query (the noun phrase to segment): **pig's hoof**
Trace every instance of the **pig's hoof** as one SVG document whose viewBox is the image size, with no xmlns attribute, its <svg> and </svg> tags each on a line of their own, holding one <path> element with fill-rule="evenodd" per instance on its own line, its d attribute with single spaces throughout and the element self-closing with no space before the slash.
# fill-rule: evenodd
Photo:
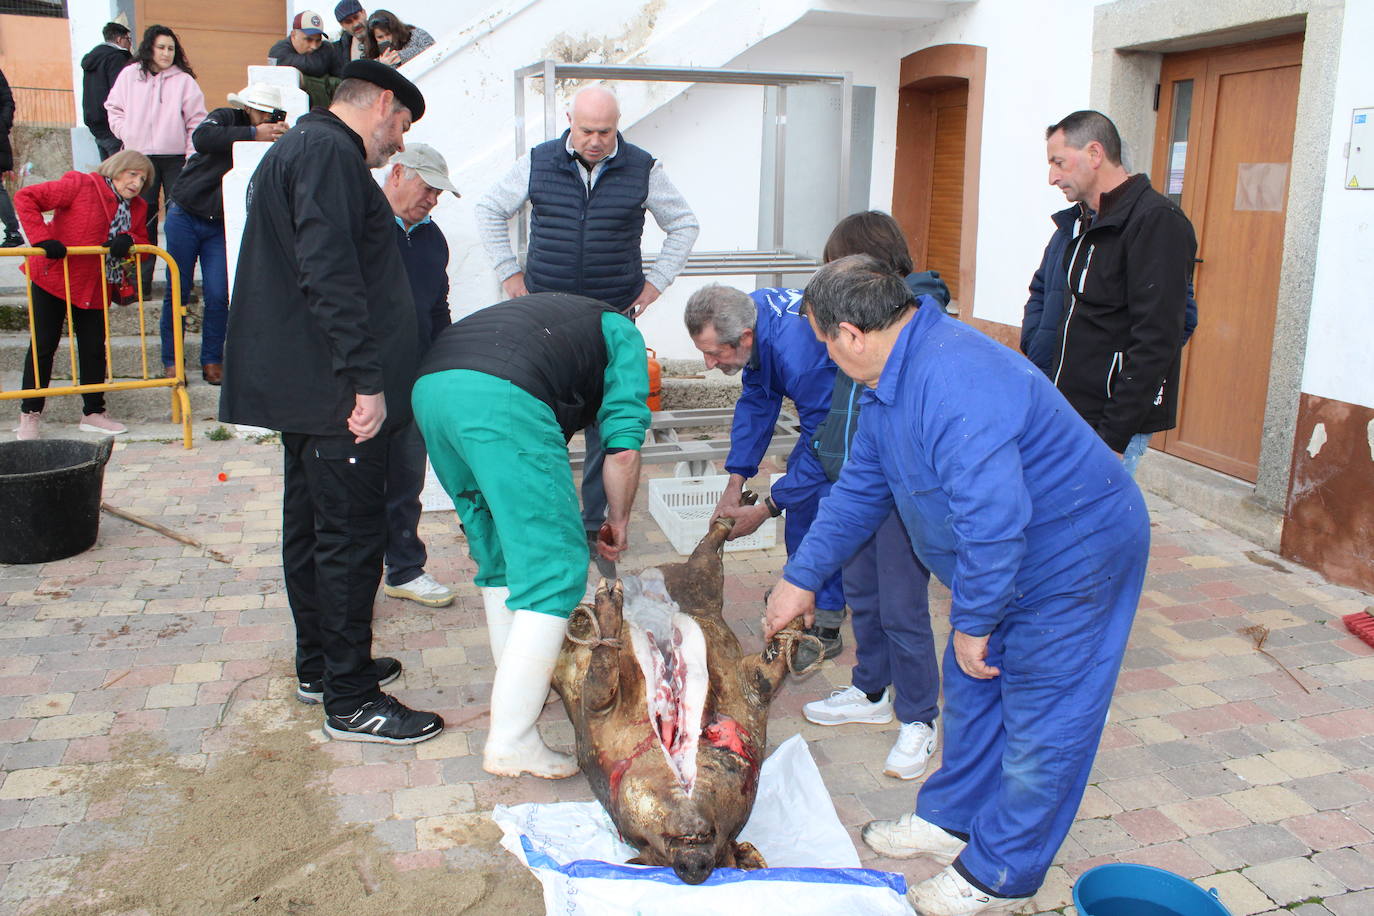
<svg viewBox="0 0 1374 916">
<path fill-rule="evenodd" d="M 736 867 L 743 870 L 754 870 L 767 868 L 767 864 L 763 856 L 751 843 L 745 842 L 735 843 L 734 854 Z"/>
</svg>

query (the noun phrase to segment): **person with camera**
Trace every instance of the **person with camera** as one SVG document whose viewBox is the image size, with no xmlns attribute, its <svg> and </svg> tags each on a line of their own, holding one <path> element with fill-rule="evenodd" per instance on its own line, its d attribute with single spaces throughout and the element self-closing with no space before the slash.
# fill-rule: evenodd
<svg viewBox="0 0 1374 916">
<path fill-rule="evenodd" d="M 288 130 L 279 87 L 267 84 L 251 84 L 238 93 L 229 93 L 229 106 L 213 110 L 191 135 L 195 151 L 172 189 L 165 226 L 167 250 L 180 270 L 181 300 L 184 306 L 191 292 L 196 261 L 200 262 L 203 302 L 201 362 L 203 379 L 212 386 L 222 383 L 223 348 L 229 299 L 223 201 L 220 182 L 232 166 L 232 144 L 242 141 L 273 142 Z M 163 367 L 167 378 L 176 375 L 172 314 L 172 281 L 169 273 L 160 324 Z"/>
<path fill-rule="evenodd" d="M 394 67 L 401 66 L 434 44 L 432 36 L 423 29 L 403 23 L 396 15 L 386 10 L 377 10 L 367 19 L 367 29 L 364 36 L 365 46 L 364 56 Z"/>
<path fill-rule="evenodd" d="M 146 201 L 139 195 L 154 175 L 154 165 L 146 155 L 126 149 L 103 161 L 93 173 L 68 172 L 60 179 L 22 188 L 15 194 L 14 205 L 31 245 L 44 253 L 29 257 L 23 269 L 31 281 L 33 340 L 23 362 L 22 388 L 48 388 L 53 362 L 70 306 L 71 326 L 77 342 L 79 384 L 99 384 L 106 381 L 105 322 L 102 312 L 110 302 L 132 294 L 136 283 L 130 252 L 134 244 L 147 244 Z M 107 417 L 103 391 L 83 393 L 82 431 L 113 435 L 125 432 L 127 427 Z M 24 398 L 17 433 L 18 440 L 38 439 L 44 398 Z M 105 257 L 89 254 L 68 256 L 68 246 L 108 246 L 110 254 Z"/>
</svg>

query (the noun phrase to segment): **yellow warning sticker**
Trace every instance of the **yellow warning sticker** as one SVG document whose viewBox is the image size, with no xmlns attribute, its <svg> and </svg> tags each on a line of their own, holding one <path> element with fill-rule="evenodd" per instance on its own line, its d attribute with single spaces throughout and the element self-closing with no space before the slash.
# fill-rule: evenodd
<svg viewBox="0 0 1374 916">
<path fill-rule="evenodd" d="M 1361 187 L 1358 181 L 1357 177 L 1352 175 L 1347 188 L 1356 189 Z"/>
</svg>

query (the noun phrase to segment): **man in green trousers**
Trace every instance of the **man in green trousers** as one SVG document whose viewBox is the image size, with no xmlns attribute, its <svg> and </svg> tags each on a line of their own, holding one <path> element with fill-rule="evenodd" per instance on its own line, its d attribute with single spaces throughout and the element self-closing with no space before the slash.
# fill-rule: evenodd
<svg viewBox="0 0 1374 916">
<path fill-rule="evenodd" d="M 585 592 L 586 544 L 566 446 L 575 431 L 597 425 L 607 452 L 604 472 L 609 512 L 597 546 L 603 558 L 614 562 L 626 548 L 629 514 L 639 481 L 640 451 L 649 425 L 647 366 L 642 335 L 626 316 L 600 301 L 547 291 L 521 297 L 480 310 L 439 333 L 422 362 L 411 400 L 437 476 L 455 503 L 477 571 L 497 673 L 492 687 L 491 724 L 484 752 L 484 770 L 498 775 L 561 778 L 578 772 L 574 757 L 546 748 L 535 727 L 563 641 L 567 618 Z"/>
</svg>

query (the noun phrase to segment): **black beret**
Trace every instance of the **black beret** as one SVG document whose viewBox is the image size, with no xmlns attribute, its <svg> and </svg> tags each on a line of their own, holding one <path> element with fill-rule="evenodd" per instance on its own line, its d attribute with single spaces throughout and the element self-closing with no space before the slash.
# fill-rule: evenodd
<svg viewBox="0 0 1374 916">
<path fill-rule="evenodd" d="M 419 89 L 396 69 L 378 61 L 361 59 L 349 62 L 342 71 L 342 79 L 357 79 L 374 84 L 384 89 L 392 91 L 398 101 L 410 110 L 413 123 L 421 119 L 425 110 L 425 101 Z"/>
</svg>

